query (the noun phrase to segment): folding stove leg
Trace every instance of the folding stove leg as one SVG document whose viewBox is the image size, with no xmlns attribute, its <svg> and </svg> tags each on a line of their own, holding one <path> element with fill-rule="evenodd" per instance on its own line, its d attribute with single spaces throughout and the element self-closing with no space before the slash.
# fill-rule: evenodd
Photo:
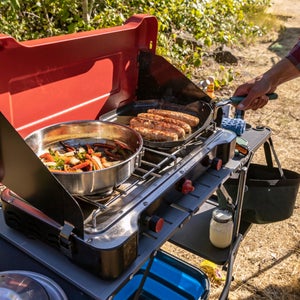
<svg viewBox="0 0 300 300">
<path fill-rule="evenodd" d="M 144 273 L 138 288 L 134 295 L 133 300 L 138 300 L 141 293 L 143 289 L 143 287 L 149 273 L 154 260 L 154 258 L 157 252 L 155 251 L 150 257 L 150 258 Z"/>
<path fill-rule="evenodd" d="M 243 238 L 244 237 L 240 234 L 239 234 L 235 241 L 233 246 L 230 252 L 230 256 L 228 262 L 226 280 L 224 286 L 224 287 L 220 296 L 219 300 L 227 300 L 232 279 L 233 269 L 234 262 L 238 251 L 239 246 Z"/>
<path fill-rule="evenodd" d="M 226 280 L 219 300 L 227 300 L 232 279 L 233 267 L 239 246 L 243 238 L 242 234 L 239 233 L 240 224 L 243 201 L 245 189 L 248 168 L 244 166 L 241 170 L 239 177 L 239 181 L 237 194 L 236 205 L 234 215 L 234 222 L 233 237 L 230 251 L 228 261 Z"/>
<path fill-rule="evenodd" d="M 241 170 L 239 177 L 239 181 L 237 195 L 235 212 L 234 219 L 234 225 L 233 234 L 233 238 L 237 238 L 239 234 L 241 217 L 245 189 L 247 173 L 248 169 L 247 167 L 243 167 Z"/>
</svg>

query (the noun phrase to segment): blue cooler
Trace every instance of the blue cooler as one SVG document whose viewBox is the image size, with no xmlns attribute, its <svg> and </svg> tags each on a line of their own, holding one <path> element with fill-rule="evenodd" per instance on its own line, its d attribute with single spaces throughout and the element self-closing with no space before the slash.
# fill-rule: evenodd
<svg viewBox="0 0 300 300">
<path fill-rule="evenodd" d="M 149 273 L 144 283 L 142 291 L 138 299 L 141 300 L 165 300 L 204 299 L 208 299 L 210 284 L 208 278 L 205 273 L 191 265 L 160 250 L 155 257 Z M 114 298 L 114 300 L 118 300 L 133 299 L 134 295 L 138 288 L 147 267 L 148 262 L 143 265 L 143 266 L 135 275 L 118 293 Z"/>
</svg>

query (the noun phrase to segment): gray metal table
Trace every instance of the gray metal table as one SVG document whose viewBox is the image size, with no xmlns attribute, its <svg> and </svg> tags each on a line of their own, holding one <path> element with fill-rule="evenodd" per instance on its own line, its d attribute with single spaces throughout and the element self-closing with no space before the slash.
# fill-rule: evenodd
<svg viewBox="0 0 300 300">
<path fill-rule="evenodd" d="M 183 225 L 181 229 L 176 232 L 169 241 L 174 244 L 205 259 L 227 268 L 227 272 L 226 281 L 220 299 L 227 299 L 232 278 L 233 265 L 239 246 L 243 238 L 252 225 L 241 220 L 241 210 L 243 199 L 243 190 L 241 195 L 235 199 L 235 214 L 234 218 L 236 231 L 231 246 L 224 249 L 220 249 L 213 246 L 209 239 L 209 228 L 212 212 L 218 205 L 218 201 L 216 197 L 212 197 L 208 196 L 207 199 L 199 209 L 187 223 Z M 222 179 L 219 183 L 219 188 L 231 175 L 240 176 L 241 172 L 245 172 L 243 182 L 240 183 L 242 188 L 245 183 L 247 169 L 243 166 L 250 164 L 253 154 L 271 137 L 271 131 L 267 128 L 259 128 L 247 131 L 243 134 L 242 138 L 248 141 L 249 155 L 242 157 L 235 157 L 224 166 L 220 173 L 214 170 L 209 170 L 209 176 L 206 175 L 199 178 L 199 186 L 208 186 L 214 181 L 213 177 L 221 175 Z M 198 197 L 202 197 L 201 189 L 199 189 Z"/>
</svg>

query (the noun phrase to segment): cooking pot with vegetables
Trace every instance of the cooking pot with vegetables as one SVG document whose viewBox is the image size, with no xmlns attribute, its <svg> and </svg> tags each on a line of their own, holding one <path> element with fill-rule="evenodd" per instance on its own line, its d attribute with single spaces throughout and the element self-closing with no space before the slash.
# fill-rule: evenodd
<svg viewBox="0 0 300 300">
<path fill-rule="evenodd" d="M 127 126 L 114 123 L 96 120 L 86 120 L 82 121 L 73 121 L 61 123 L 49 126 L 34 132 L 25 138 L 26 142 L 47 167 L 70 193 L 74 195 L 82 195 L 105 194 L 112 192 L 114 188 L 118 186 L 128 179 L 136 168 L 140 165 L 141 156 L 143 155 L 143 141 L 141 136 L 136 132 Z"/>
</svg>

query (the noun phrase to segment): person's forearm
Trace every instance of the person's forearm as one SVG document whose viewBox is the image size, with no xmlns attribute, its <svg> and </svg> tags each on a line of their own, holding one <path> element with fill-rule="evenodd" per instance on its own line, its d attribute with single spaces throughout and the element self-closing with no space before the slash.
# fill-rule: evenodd
<svg viewBox="0 0 300 300">
<path fill-rule="evenodd" d="M 271 83 L 272 89 L 273 90 L 274 90 L 281 84 L 297 77 L 300 75 L 300 71 L 296 68 L 294 64 L 291 63 L 289 59 L 285 58 L 284 58 L 269 70 L 262 75 L 263 79 Z"/>
<path fill-rule="evenodd" d="M 287 56 L 280 61 L 270 69 L 261 75 L 239 86 L 235 91 L 234 96 L 245 96 L 245 98 L 242 102 L 237 105 L 237 109 L 242 110 L 252 109 L 255 110 L 261 108 L 267 104 L 269 99 L 267 95 L 274 92 L 277 88 L 281 84 L 296 78 L 300 76 L 300 40 L 287 55 Z"/>
<path fill-rule="evenodd" d="M 300 38 L 298 42 L 298 44 L 297 42 L 291 50 L 286 57 L 291 63 L 295 65 L 295 66 L 299 71 L 300 73 Z"/>
</svg>

